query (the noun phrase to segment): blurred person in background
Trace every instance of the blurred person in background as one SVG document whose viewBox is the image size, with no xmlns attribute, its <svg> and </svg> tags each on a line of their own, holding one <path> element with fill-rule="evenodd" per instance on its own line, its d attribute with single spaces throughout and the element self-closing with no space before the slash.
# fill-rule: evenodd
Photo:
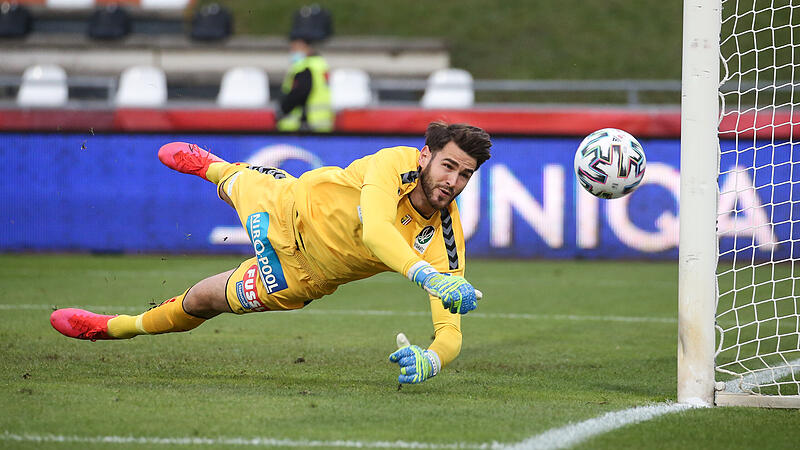
<svg viewBox="0 0 800 450">
<path fill-rule="evenodd" d="M 314 48 L 313 44 L 331 36 L 331 20 L 328 12 L 317 5 L 310 5 L 302 8 L 296 12 L 290 34 L 290 66 L 281 87 L 282 93 L 278 113 L 277 130 L 288 132 L 304 131 L 321 132 L 329 132 L 333 131 L 334 115 L 331 105 L 331 96 L 329 86 L 329 70 L 327 62 Z"/>
</svg>

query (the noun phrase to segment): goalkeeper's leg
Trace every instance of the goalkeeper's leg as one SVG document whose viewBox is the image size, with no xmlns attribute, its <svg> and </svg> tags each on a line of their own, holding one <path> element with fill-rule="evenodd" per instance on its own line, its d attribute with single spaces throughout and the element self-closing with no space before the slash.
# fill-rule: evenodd
<svg viewBox="0 0 800 450">
<path fill-rule="evenodd" d="M 87 340 L 110 339 L 124 339 L 143 334 L 157 334 L 187 331 L 195 328 L 205 321 L 223 312 L 231 312 L 226 297 L 226 283 L 233 270 L 204 279 L 182 294 L 167 300 L 145 312 L 136 316 L 122 315 L 113 316 L 97 314 L 83 310 L 71 308 L 55 310 L 51 316 L 51 323 L 54 328 L 66 336 Z"/>
<path fill-rule="evenodd" d="M 222 189 L 221 182 L 232 179 L 232 175 L 247 168 L 247 164 L 239 162 L 235 163 L 228 163 L 221 158 L 194 144 L 182 142 L 174 142 L 163 145 L 159 150 L 158 155 L 161 162 L 171 169 L 184 173 L 192 174 L 218 185 L 218 193 L 221 199 L 236 209 L 234 202 L 230 197 L 229 193 Z M 285 178 L 289 175 L 278 169 L 273 169 L 281 178 Z"/>
<path fill-rule="evenodd" d="M 222 176 L 224 171 L 229 165 L 226 161 L 202 148 L 197 145 L 184 142 L 174 142 L 163 145 L 159 150 L 158 155 L 161 162 L 171 169 L 184 173 L 195 175 L 213 183 L 217 184 Z M 239 163 L 235 165 L 243 165 Z"/>
</svg>

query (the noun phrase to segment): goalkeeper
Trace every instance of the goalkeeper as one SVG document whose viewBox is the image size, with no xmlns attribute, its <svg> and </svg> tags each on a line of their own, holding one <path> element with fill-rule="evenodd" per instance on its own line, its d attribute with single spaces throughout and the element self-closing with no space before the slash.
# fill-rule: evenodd
<svg viewBox="0 0 800 450">
<path fill-rule="evenodd" d="M 391 361 L 400 364 L 400 383 L 418 383 L 436 375 L 459 354 L 461 346 L 460 316 L 476 308 L 480 294 L 463 278 L 465 261 L 464 239 L 455 199 L 481 164 L 490 157 L 490 136 L 479 128 L 467 125 L 433 122 L 427 128 L 424 148 L 400 147 L 386 148 L 357 160 L 345 168 L 325 167 L 310 171 L 296 178 L 281 170 L 227 162 L 195 145 L 175 141 L 160 148 L 158 158 L 171 169 L 200 177 L 217 185 L 217 195 L 235 209 L 253 245 L 255 255 L 234 269 L 204 279 L 182 293 L 137 316 L 122 315 L 110 316 L 72 308 L 53 311 L 50 324 L 65 336 L 81 339 L 125 339 L 144 334 L 157 334 L 190 330 L 219 314 L 298 309 L 335 290 L 339 285 L 391 270 L 402 274 L 429 293 L 435 339 L 427 350 L 408 345 L 389 356 Z"/>
</svg>

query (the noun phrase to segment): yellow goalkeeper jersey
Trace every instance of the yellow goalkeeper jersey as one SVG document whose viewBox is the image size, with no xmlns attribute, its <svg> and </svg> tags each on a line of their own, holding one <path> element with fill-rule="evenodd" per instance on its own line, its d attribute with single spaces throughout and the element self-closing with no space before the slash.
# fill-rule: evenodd
<svg viewBox="0 0 800 450">
<path fill-rule="evenodd" d="M 301 249 L 317 273 L 333 284 L 338 285 L 389 270 L 405 275 L 411 266 L 422 259 L 441 272 L 464 276 L 465 244 L 456 201 L 426 219 L 413 207 L 408 194 L 417 186 L 419 149 L 401 146 L 384 149 L 354 161 L 347 168 L 327 167 L 309 171 L 300 176 L 295 186 L 295 225 Z M 456 357 L 461 347 L 460 316 L 444 309 L 440 299 L 431 296 L 430 300 L 436 338 L 430 348 L 436 351 L 444 365 Z M 369 248 L 362 235 L 367 228 L 380 238 L 371 240 Z"/>
<path fill-rule="evenodd" d="M 307 172 L 300 177 L 295 188 L 295 205 L 298 216 L 295 222 L 302 240 L 301 246 L 320 274 L 332 283 L 339 284 L 367 277 L 383 271 L 394 270 L 404 275 L 413 264 L 423 259 L 440 271 L 463 275 L 464 240 L 456 203 L 428 218 L 423 217 L 412 205 L 408 195 L 418 183 L 418 150 L 411 147 L 392 147 L 357 160 L 345 168 L 327 167 Z M 362 241 L 362 233 L 366 215 L 390 215 L 395 230 L 385 230 L 387 235 L 381 237 L 389 256 L 380 260 Z M 369 209 L 362 207 L 362 190 L 368 184 L 380 189 L 392 201 L 375 204 Z M 448 256 L 448 246 L 452 256 Z"/>
</svg>

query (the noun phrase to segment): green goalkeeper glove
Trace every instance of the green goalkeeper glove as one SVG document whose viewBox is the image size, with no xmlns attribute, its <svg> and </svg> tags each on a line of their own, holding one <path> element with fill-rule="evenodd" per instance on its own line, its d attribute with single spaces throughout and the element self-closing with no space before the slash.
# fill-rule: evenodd
<svg viewBox="0 0 800 450">
<path fill-rule="evenodd" d="M 407 383 L 414 384 L 421 383 L 427 379 L 433 377 L 439 372 L 441 365 L 438 355 L 433 350 L 424 350 L 416 345 L 409 345 L 399 349 L 391 354 L 389 357 L 390 362 L 398 363 L 400 367 L 400 374 L 397 380 L 401 383 Z"/>
<path fill-rule="evenodd" d="M 408 278 L 431 294 L 441 299 L 444 308 L 453 313 L 465 314 L 473 310 L 477 307 L 477 300 L 481 298 L 482 294 L 478 291 L 468 282 L 463 277 L 443 274 L 435 270 L 431 265 L 424 261 L 420 261 L 412 267 L 407 274 Z"/>
</svg>

